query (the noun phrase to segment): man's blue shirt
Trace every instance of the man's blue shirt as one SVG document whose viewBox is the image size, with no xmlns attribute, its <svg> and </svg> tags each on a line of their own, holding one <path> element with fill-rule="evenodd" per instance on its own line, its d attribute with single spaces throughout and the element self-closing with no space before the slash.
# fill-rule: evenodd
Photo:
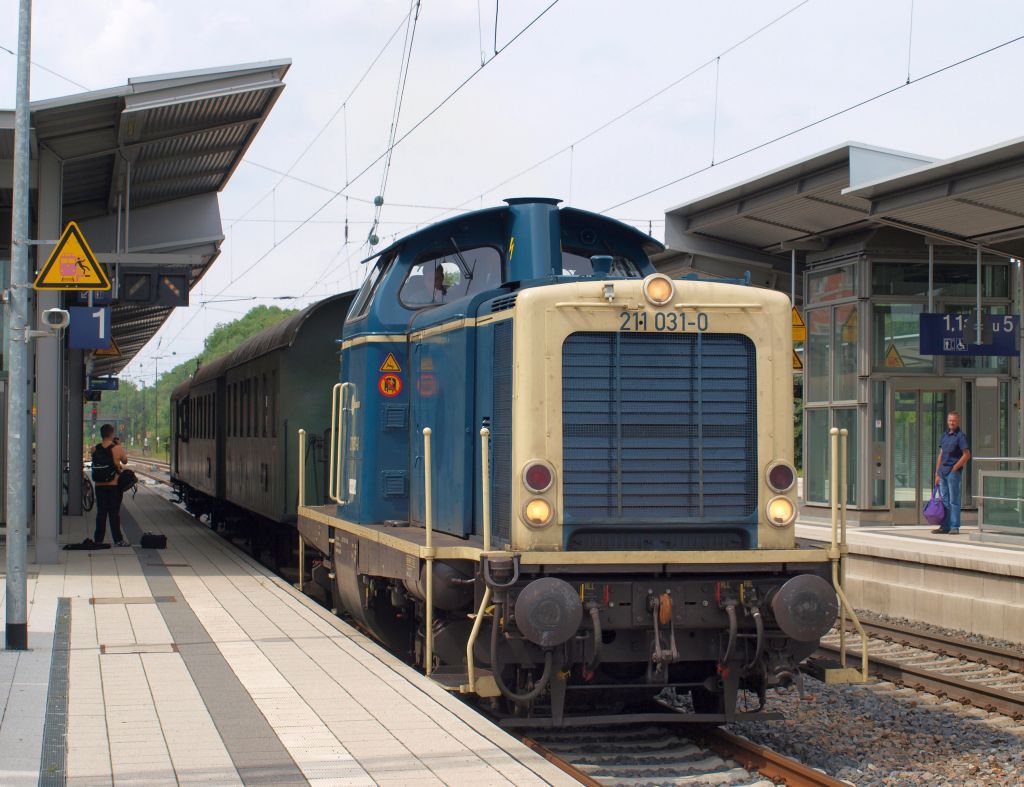
<svg viewBox="0 0 1024 787">
<path fill-rule="evenodd" d="M 952 468 L 960 459 L 963 455 L 964 451 L 969 450 L 969 444 L 966 435 L 958 428 L 953 431 L 945 431 L 941 437 L 939 447 L 942 452 L 942 461 L 941 468 L 948 470 Z"/>
</svg>

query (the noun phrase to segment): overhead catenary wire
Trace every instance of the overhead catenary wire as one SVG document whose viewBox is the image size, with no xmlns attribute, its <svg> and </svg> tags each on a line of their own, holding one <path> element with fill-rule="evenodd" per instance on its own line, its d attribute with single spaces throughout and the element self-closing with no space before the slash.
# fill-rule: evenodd
<svg viewBox="0 0 1024 787">
<path fill-rule="evenodd" d="M 854 103 L 740 151 L 711 164 L 697 169 L 602 210 L 602 214 L 636 201 L 726 163 L 732 161 L 823 123 L 940 74 L 1024 40 L 1024 35 L 1020 35 L 986 49 L 938 68 Z"/>
<path fill-rule="evenodd" d="M 90 91 L 91 89 L 77 81 L 33 60 L 29 63 L 35 67 L 52 75 L 81 89 L 85 91 Z M 13 50 L 0 44 L 0 49 L 16 57 L 17 53 Z"/>
</svg>

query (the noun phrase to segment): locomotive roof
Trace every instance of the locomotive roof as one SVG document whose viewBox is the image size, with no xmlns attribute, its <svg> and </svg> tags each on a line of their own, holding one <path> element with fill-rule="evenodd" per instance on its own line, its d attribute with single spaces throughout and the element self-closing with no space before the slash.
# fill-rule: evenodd
<svg viewBox="0 0 1024 787">
<path fill-rule="evenodd" d="M 351 300 L 355 294 L 355 290 L 334 295 L 312 304 L 296 314 L 253 336 L 244 342 L 232 352 L 218 360 L 225 360 L 225 368 L 231 368 L 283 347 L 287 347 L 292 345 L 305 322 L 320 310 L 344 300 Z"/>
<path fill-rule="evenodd" d="M 422 235 L 431 234 L 442 234 L 462 223 L 484 217 L 507 213 L 510 205 L 493 207 L 461 214 L 427 226 L 403 237 L 361 261 L 365 263 L 398 249 Z M 628 238 L 640 244 L 648 254 L 653 254 L 666 250 L 664 245 L 646 233 L 629 224 L 604 215 L 567 206 L 559 209 L 559 213 L 585 218 L 614 226 Z M 537 201 L 557 203 L 561 201 L 537 197 Z M 506 200 L 508 203 L 530 201 L 525 199 Z"/>
</svg>

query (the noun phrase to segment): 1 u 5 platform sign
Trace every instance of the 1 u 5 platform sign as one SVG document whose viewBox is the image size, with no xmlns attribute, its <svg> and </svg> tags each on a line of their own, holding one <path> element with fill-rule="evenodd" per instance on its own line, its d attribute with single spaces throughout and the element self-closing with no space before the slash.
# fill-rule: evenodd
<svg viewBox="0 0 1024 787">
<path fill-rule="evenodd" d="M 975 315 L 969 312 L 952 312 L 948 313 L 921 313 L 919 323 L 920 349 L 921 355 L 1002 356 L 1015 356 L 1019 354 L 1018 338 L 1019 330 L 1019 315 L 983 314 L 980 321 L 981 335 L 978 335 L 978 322 Z"/>
</svg>

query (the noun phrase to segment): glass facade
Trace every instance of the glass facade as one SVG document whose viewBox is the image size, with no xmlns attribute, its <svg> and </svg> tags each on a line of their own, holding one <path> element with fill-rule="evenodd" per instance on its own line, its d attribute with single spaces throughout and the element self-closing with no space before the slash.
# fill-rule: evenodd
<svg viewBox="0 0 1024 787">
<path fill-rule="evenodd" d="M 828 503 L 830 460 L 829 431 L 829 411 L 825 409 L 805 409 L 805 434 L 808 438 L 805 454 L 805 498 L 807 502 Z"/>
<path fill-rule="evenodd" d="M 928 297 L 928 264 L 924 262 L 887 262 L 875 261 L 872 266 L 872 294 L 878 296 Z M 934 297 L 976 297 L 977 270 L 975 263 L 936 263 L 934 267 L 933 283 Z M 1004 298 L 1009 296 L 1009 270 L 1005 264 L 982 264 L 982 298 Z"/>
<path fill-rule="evenodd" d="M 834 307 L 833 342 L 834 351 L 833 360 L 833 386 L 832 399 L 837 401 L 857 399 L 857 359 L 858 337 L 858 312 L 856 302 Z"/>
<path fill-rule="evenodd" d="M 904 304 L 872 304 L 873 321 L 872 358 L 872 368 L 876 371 L 899 372 L 908 370 L 928 373 L 932 371 L 934 364 L 931 356 L 922 356 L 920 352 L 919 319 L 925 307 L 920 303 L 908 303 Z"/>
<path fill-rule="evenodd" d="M 831 307 L 807 310 L 805 319 L 807 326 L 807 341 L 805 351 L 805 388 L 807 401 L 812 402 L 828 401 L 830 397 L 829 385 L 830 381 L 829 374 L 831 351 Z"/>
<path fill-rule="evenodd" d="M 855 268 L 852 264 L 828 270 L 808 274 L 808 304 L 839 300 L 856 296 Z"/>
</svg>

